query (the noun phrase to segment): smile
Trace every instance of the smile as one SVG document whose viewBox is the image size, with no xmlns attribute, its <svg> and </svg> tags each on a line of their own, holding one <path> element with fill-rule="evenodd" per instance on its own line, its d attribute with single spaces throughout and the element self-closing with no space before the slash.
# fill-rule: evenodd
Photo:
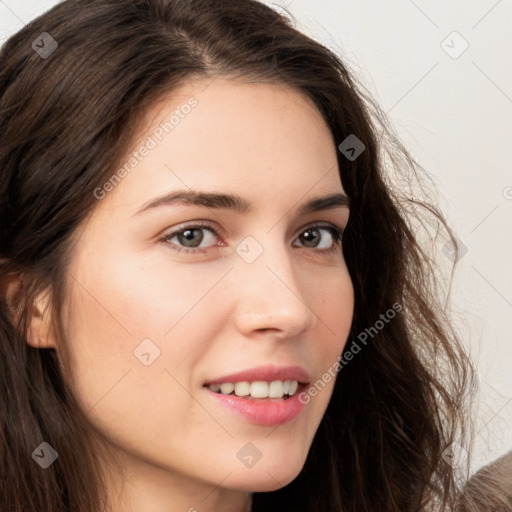
<svg viewBox="0 0 512 512">
<path fill-rule="evenodd" d="M 299 382 L 295 380 L 289 380 L 283 381 L 279 380 L 275 380 L 270 382 L 262 381 L 256 381 L 252 382 L 246 381 L 233 383 L 229 382 L 218 384 L 210 384 L 208 387 L 211 391 L 225 395 L 235 395 L 239 397 L 244 397 L 256 399 L 268 398 L 275 399 L 287 399 L 292 396 L 297 392 L 299 386 Z"/>
<path fill-rule="evenodd" d="M 297 365 L 280 366 L 270 365 L 264 365 L 207 380 L 203 385 L 203 388 L 214 402 L 227 410 L 237 418 L 247 422 L 263 426 L 272 426 L 288 422 L 300 414 L 304 405 L 299 399 L 300 393 L 306 389 L 311 379 L 309 372 L 301 366 Z"/>
</svg>

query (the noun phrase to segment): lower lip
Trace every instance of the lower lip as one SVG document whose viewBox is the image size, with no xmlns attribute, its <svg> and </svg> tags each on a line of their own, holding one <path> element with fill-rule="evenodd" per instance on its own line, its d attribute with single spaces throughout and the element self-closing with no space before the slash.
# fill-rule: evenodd
<svg viewBox="0 0 512 512">
<path fill-rule="evenodd" d="M 274 426 L 289 422 L 299 415 L 303 408 L 304 404 L 299 401 L 299 395 L 304 385 L 300 385 L 296 393 L 291 397 L 285 400 L 252 399 L 248 399 L 234 395 L 225 395 L 214 392 L 207 388 L 205 388 L 209 395 L 213 399 L 219 404 L 251 423 L 266 426 Z"/>
</svg>

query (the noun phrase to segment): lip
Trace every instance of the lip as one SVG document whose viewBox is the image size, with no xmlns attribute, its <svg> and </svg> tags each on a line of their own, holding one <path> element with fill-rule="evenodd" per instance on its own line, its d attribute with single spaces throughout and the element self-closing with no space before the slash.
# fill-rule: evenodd
<svg viewBox="0 0 512 512">
<path fill-rule="evenodd" d="M 302 384 L 309 383 L 310 377 L 307 371 L 302 367 L 297 365 L 283 366 L 265 365 L 223 376 L 206 381 L 204 385 L 228 383 L 264 381 L 270 382 L 278 380 L 284 381 L 289 380 L 295 380 Z"/>
<path fill-rule="evenodd" d="M 311 379 L 308 372 L 302 367 L 297 365 L 282 366 L 268 365 L 263 365 L 239 372 L 226 375 L 206 381 L 203 386 L 209 397 L 217 403 L 245 421 L 262 426 L 274 426 L 289 422 L 299 415 L 305 404 L 298 400 L 300 393 L 306 389 Z M 225 395 L 212 391 L 207 387 L 211 384 L 264 381 L 271 382 L 277 380 L 293 380 L 298 381 L 299 385 L 295 394 L 287 399 L 250 399 L 233 395 Z"/>
<path fill-rule="evenodd" d="M 307 384 L 299 384 L 297 391 L 294 395 L 287 399 L 249 399 L 233 395 L 225 395 L 214 392 L 207 387 L 204 388 L 210 398 L 220 405 L 247 422 L 262 426 L 275 426 L 289 422 L 299 415 L 305 405 L 299 399 L 300 393 L 307 389 Z"/>
</svg>

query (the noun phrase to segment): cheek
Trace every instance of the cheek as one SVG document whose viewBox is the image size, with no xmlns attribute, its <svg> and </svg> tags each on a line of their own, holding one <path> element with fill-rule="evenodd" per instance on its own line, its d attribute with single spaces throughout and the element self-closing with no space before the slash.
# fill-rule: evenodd
<svg viewBox="0 0 512 512">
<path fill-rule="evenodd" d="M 177 375 L 181 383 L 189 386 L 194 364 L 204 354 L 206 346 L 225 317 L 221 310 L 223 302 L 208 292 L 223 275 L 223 271 L 206 273 L 169 271 L 169 265 L 165 266 L 161 261 L 131 257 L 126 250 L 124 258 L 115 258 L 112 251 L 106 251 L 100 258 L 93 255 L 76 261 L 69 274 L 73 276 L 68 285 L 68 294 L 63 317 L 66 321 L 66 335 L 70 384 L 81 399 L 86 410 L 93 406 L 116 386 L 130 392 L 117 398 L 129 409 L 139 398 L 144 407 L 149 407 L 148 399 L 140 396 L 139 389 L 144 389 L 158 397 L 158 391 L 177 385 L 165 370 Z"/>
<path fill-rule="evenodd" d="M 302 396 L 305 403 L 309 403 L 311 407 L 316 408 L 318 417 L 322 416 L 326 409 L 334 388 L 335 381 L 338 375 L 339 364 L 337 364 L 347 342 L 353 317 L 354 307 L 354 292 L 352 283 L 347 270 L 324 282 L 323 290 L 316 290 L 314 297 L 318 297 L 314 310 L 317 317 L 317 328 L 318 338 L 313 335 L 318 359 L 316 367 L 320 370 L 312 380 L 311 384 Z"/>
<path fill-rule="evenodd" d="M 196 418 L 190 408 L 190 401 L 182 386 L 189 388 L 194 356 L 201 353 L 201 348 L 183 342 L 183 331 L 176 330 L 179 335 L 173 337 L 174 330 L 166 338 L 160 333 L 170 328 L 182 315 L 169 311 L 148 292 L 147 284 L 117 288 L 110 279 L 109 285 L 101 290 L 92 286 L 101 302 L 79 285 L 72 288 L 66 314 L 68 319 L 66 333 L 69 357 L 68 366 L 68 384 L 77 398 L 83 410 L 104 435 L 115 445 L 120 443 L 134 451 L 141 450 L 141 438 L 152 438 L 151 448 L 155 453 L 168 451 L 167 440 L 169 431 L 181 432 L 184 425 L 201 424 L 205 418 Z M 178 360 L 179 372 L 174 371 Z"/>
<path fill-rule="evenodd" d="M 79 335 L 87 335 L 93 344 L 99 344 L 95 338 L 110 338 L 110 344 L 103 344 L 103 350 L 107 351 L 111 349 L 116 352 L 130 347 L 146 338 L 163 338 L 182 320 L 212 285 L 215 275 L 208 279 L 192 272 L 181 272 L 153 258 L 140 258 L 126 250 L 118 252 L 107 252 L 102 255 L 101 261 L 78 262 L 77 267 L 81 270 L 74 284 L 74 305 L 72 315 L 72 326 Z M 134 347 L 127 351 L 128 357 L 132 352 Z M 129 340 L 128 346 L 122 340 Z"/>
<path fill-rule="evenodd" d="M 316 315 L 318 330 L 326 334 L 321 345 L 322 350 L 329 359 L 333 356 L 335 357 L 340 354 L 343 348 L 346 343 L 352 321 L 354 309 L 354 292 L 352 282 L 347 270 L 345 268 L 344 271 L 333 275 L 331 279 L 326 279 L 322 281 L 322 285 L 315 290 L 312 295 L 315 301 L 315 307 L 314 311 Z"/>
</svg>

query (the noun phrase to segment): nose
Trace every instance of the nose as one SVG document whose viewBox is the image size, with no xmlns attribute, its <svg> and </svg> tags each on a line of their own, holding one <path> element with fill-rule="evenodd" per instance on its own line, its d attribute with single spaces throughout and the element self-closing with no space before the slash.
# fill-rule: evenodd
<svg viewBox="0 0 512 512">
<path fill-rule="evenodd" d="M 236 263 L 234 271 L 230 273 L 236 301 L 235 321 L 240 332 L 248 336 L 253 332 L 272 331 L 274 336 L 284 339 L 293 337 L 313 328 L 317 320 L 317 316 L 308 302 L 307 285 L 307 275 L 300 280 L 297 270 L 293 265 L 291 250 L 287 248 L 285 244 L 272 241 L 267 236 L 266 243 L 261 244 L 262 253 L 252 262 L 241 257 Z"/>
</svg>

